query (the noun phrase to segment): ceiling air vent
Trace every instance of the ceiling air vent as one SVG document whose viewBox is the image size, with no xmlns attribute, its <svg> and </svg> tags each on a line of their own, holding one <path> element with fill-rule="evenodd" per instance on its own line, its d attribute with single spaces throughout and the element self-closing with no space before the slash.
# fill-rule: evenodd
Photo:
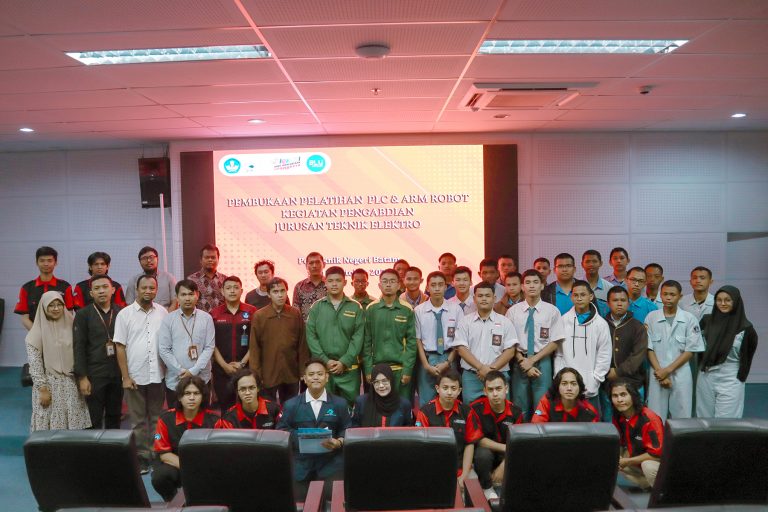
<svg viewBox="0 0 768 512">
<path fill-rule="evenodd" d="M 474 83 L 461 102 L 460 109 L 478 111 L 485 110 L 489 111 L 502 110 L 527 110 L 559 107 L 577 97 L 582 89 L 591 88 L 598 84 L 594 82 L 571 82 L 567 83 Z"/>
</svg>

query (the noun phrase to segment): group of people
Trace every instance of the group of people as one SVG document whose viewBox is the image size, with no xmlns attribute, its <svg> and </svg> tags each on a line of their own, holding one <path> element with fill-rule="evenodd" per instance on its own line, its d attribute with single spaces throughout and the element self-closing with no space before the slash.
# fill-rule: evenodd
<svg viewBox="0 0 768 512">
<path fill-rule="evenodd" d="M 614 421 L 622 440 L 621 470 L 640 486 L 652 485 L 661 451 L 664 420 L 669 417 L 741 417 L 745 385 L 758 335 L 747 318 L 738 288 L 724 286 L 711 295 L 712 272 L 701 266 L 691 270 L 692 294 L 683 296 L 681 283 L 664 279 L 661 264 L 631 267 L 628 251 L 616 247 L 608 257 L 614 272 L 601 278 L 602 255 L 594 249 L 582 254 L 583 280 L 575 279 L 576 259 L 568 253 L 536 260 L 531 269 L 519 273 L 513 256 L 481 260 L 473 287 L 473 272 L 448 252 L 439 256 L 437 269 L 426 275 L 403 259 L 378 274 L 379 298 L 368 294 L 369 272 L 359 268 L 351 272 L 352 296 L 346 295 L 347 273 L 339 266 L 326 267 L 322 254 L 313 251 L 306 258 L 307 278 L 296 284 L 290 301 L 287 281 L 275 275 L 275 264 L 265 259 L 253 265 L 259 286 L 244 296 L 241 278 L 218 273 L 219 249 L 209 244 L 200 250 L 201 270 L 177 282 L 172 275 L 158 270 L 157 250 L 145 246 L 137 254 L 141 268 L 124 289 L 109 277 L 110 255 L 97 251 L 88 257 L 89 278 L 74 286 L 54 276 L 58 253 L 46 246 L 35 253 L 40 275 L 22 286 L 16 311 L 29 331 L 26 342 L 33 385 L 32 430 L 62 428 L 120 428 L 122 403 L 125 399 L 144 473 L 154 460 L 153 485 L 168 500 L 180 485 L 178 441 L 189 428 L 276 428 L 291 431 L 296 448 L 295 481 L 339 478 L 345 429 L 364 426 L 449 426 L 457 439 L 457 475 L 460 485 L 473 467 L 488 497 L 503 476 L 507 426 L 523 422 L 572 421 Z M 298 440 L 303 428 L 328 428 L 323 453 L 301 453 Z M 213 394 L 219 410 L 210 410 Z"/>
</svg>

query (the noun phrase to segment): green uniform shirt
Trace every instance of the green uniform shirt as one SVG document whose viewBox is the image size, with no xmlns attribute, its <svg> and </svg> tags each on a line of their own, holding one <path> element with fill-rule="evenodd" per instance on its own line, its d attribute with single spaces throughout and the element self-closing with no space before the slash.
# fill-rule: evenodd
<svg viewBox="0 0 768 512">
<path fill-rule="evenodd" d="M 316 301 L 310 308 L 307 320 L 306 329 L 307 344 L 312 355 L 321 359 L 327 363 L 328 359 L 338 360 L 348 368 L 358 363 L 358 357 L 362 349 L 364 332 L 364 319 L 362 306 L 357 302 L 344 296 L 337 310 L 331 302 L 330 297 L 326 296 Z"/>
<path fill-rule="evenodd" d="M 366 309 L 365 322 L 365 341 L 363 349 L 363 357 L 365 374 L 370 375 L 375 364 L 384 363 L 402 365 L 402 375 L 411 376 L 418 354 L 417 349 L 415 327 L 415 316 L 411 307 L 397 299 L 390 308 L 380 299 L 371 303 Z"/>
</svg>

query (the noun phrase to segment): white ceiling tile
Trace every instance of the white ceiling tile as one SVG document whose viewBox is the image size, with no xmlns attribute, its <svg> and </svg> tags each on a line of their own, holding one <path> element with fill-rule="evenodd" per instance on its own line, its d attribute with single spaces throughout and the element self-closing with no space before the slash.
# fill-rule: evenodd
<svg viewBox="0 0 768 512">
<path fill-rule="evenodd" d="M 137 88 L 133 91 L 157 102 L 168 105 L 190 103 L 213 103 L 254 101 L 260 99 L 285 100 L 297 98 L 295 92 L 288 84 L 264 84 L 262 85 L 232 85 L 176 87 Z"/>
<path fill-rule="evenodd" d="M 642 129 L 653 123 L 649 121 L 630 121 L 602 120 L 598 121 L 594 120 L 586 121 L 574 120 L 576 121 L 556 120 L 546 122 L 539 129 L 539 131 L 553 132 L 566 131 L 608 131 L 623 130 L 630 131 Z"/>
<path fill-rule="evenodd" d="M 409 121 L 422 122 L 434 122 L 437 117 L 437 111 L 417 111 L 413 110 L 405 111 L 400 110 L 394 111 L 383 110 L 385 111 L 366 111 L 356 112 L 351 115 L 348 111 L 340 112 L 319 112 L 318 116 L 322 123 L 342 123 L 346 122 L 365 123 L 379 122 L 384 123 Z"/>
<path fill-rule="evenodd" d="M 57 109 L 124 106 L 141 105 L 151 105 L 151 101 L 132 91 L 124 90 L 100 90 L 96 91 L 82 91 L 43 93 L 0 94 L 0 111 L 26 109 Z"/>
<path fill-rule="evenodd" d="M 303 113 L 308 112 L 303 102 L 297 100 L 295 101 L 267 101 L 247 102 L 199 104 L 181 104 L 168 106 L 169 109 L 182 115 L 187 116 L 215 117 L 218 116 L 250 116 L 255 117 L 266 114 L 286 114 Z"/>
<path fill-rule="evenodd" d="M 0 71 L 0 94 L 17 93 L 51 92 L 70 91 L 83 91 L 103 89 L 113 89 L 122 88 L 115 81 L 106 76 L 100 75 L 95 68 L 77 65 L 72 67 Z"/>
<path fill-rule="evenodd" d="M 512 0 L 506 3 L 499 16 L 499 20 L 670 20 L 691 19 L 698 20 L 727 19 L 733 17 L 749 17 L 766 9 L 762 0 L 676 0 L 671 2 L 667 0 L 646 0 L 642 2 L 606 0 L 594 0 L 574 2 L 569 0 L 551 0 L 544 2 L 537 0 Z"/>
<path fill-rule="evenodd" d="M 436 57 L 394 57 L 377 60 L 371 60 L 356 58 L 322 59 L 296 59 L 282 61 L 292 81 L 302 82 L 338 80 L 343 81 L 390 79 L 454 78 L 458 76 L 467 61 L 467 57 L 444 56 Z"/>
<path fill-rule="evenodd" d="M 429 122 L 408 122 L 382 123 L 372 122 L 370 123 L 324 123 L 323 126 L 328 133 L 341 134 L 370 133 L 409 133 L 426 132 L 432 129 L 433 123 Z"/>
<path fill-rule="evenodd" d="M 251 45 L 260 44 L 260 40 L 250 26 L 183 30 L 146 30 L 127 32 L 56 34 L 34 36 L 35 39 L 61 51 L 112 50 L 154 48 L 190 47 L 228 45 Z"/>
<path fill-rule="evenodd" d="M 547 122 L 543 120 L 511 121 L 506 120 L 493 120 L 497 122 L 486 121 L 470 122 L 440 122 L 436 124 L 434 132 L 475 132 L 479 131 L 488 132 L 501 132 L 524 131 L 536 130 Z"/>
<path fill-rule="evenodd" d="M 42 135 L 50 133 L 93 132 L 109 132 L 121 130 L 164 129 L 187 128 L 199 127 L 200 125 L 186 118 L 176 117 L 177 118 L 161 119 L 118 120 L 56 123 L 38 123 L 34 125 L 35 133 Z"/>
<path fill-rule="evenodd" d="M 13 24 L 30 34 L 51 34 L 91 32 L 104 33 L 115 31 L 150 30 L 165 30 L 237 26 L 245 25 L 245 21 L 232 0 L 196 0 L 193 5 L 187 0 L 132 0 L 128 2 L 117 0 L 84 1 L 80 0 L 37 1 L 21 0 L 4 0 L 0 5 L 0 19 L 13 20 Z"/>
<path fill-rule="evenodd" d="M 737 55 L 698 55 L 672 54 L 665 56 L 655 63 L 651 64 L 633 75 L 640 77 L 657 78 L 673 77 L 684 78 L 747 78 L 768 79 L 768 59 L 763 55 L 758 54 L 750 55 L 743 54 Z"/>
<path fill-rule="evenodd" d="M 724 23 L 687 44 L 678 50 L 682 54 L 692 53 L 725 54 L 743 53 L 750 54 L 768 54 L 768 20 L 737 20 Z"/>
<path fill-rule="evenodd" d="M 480 42 L 487 23 L 483 22 L 470 23 L 403 25 L 364 25 L 323 27 L 319 26 L 263 29 L 262 33 L 278 58 L 309 58 L 356 57 L 355 47 L 365 44 L 386 44 L 391 50 L 390 56 L 435 55 L 470 55 Z"/>
<path fill-rule="evenodd" d="M 577 81 L 588 78 L 615 77 L 631 76 L 633 72 L 641 70 L 661 57 L 654 55 L 617 55 L 593 54 L 559 55 L 480 55 L 473 62 L 465 76 L 480 80 L 487 79 L 496 80 L 513 79 L 542 79 L 562 81 Z"/>
<path fill-rule="evenodd" d="M 434 111 L 439 109 L 442 105 L 442 98 L 371 98 L 369 99 L 327 100 L 310 100 L 310 107 L 316 112 L 346 112 L 350 113 L 361 112 L 385 112 L 400 111 L 405 112 L 420 111 Z M 349 118 L 352 122 L 354 114 Z"/>
<path fill-rule="evenodd" d="M 294 0 L 290 2 L 280 1 L 244 0 L 243 4 L 258 26 L 268 26 L 323 25 L 344 23 L 349 24 L 390 22 L 434 22 L 491 20 L 502 0 L 385 0 Z"/>
<path fill-rule="evenodd" d="M 68 57 L 64 53 L 45 46 L 31 37 L 25 36 L 17 37 L 0 37 L 0 70 L 6 70 L 27 69 L 49 67 L 80 66 L 80 64 Z"/>
<path fill-rule="evenodd" d="M 377 97 L 385 98 L 404 97 L 444 97 L 449 94 L 456 80 L 441 79 L 431 80 L 418 79 L 420 80 L 388 80 L 345 82 L 338 81 L 320 82 L 301 82 L 296 84 L 304 97 L 309 100 L 314 99 L 372 98 Z M 373 89 L 380 89 L 375 95 Z"/>
<path fill-rule="evenodd" d="M 565 39 L 664 39 L 689 40 L 713 28 L 720 22 L 716 21 L 693 21 L 685 20 L 663 21 L 598 21 L 594 20 L 568 21 L 547 20 L 545 21 L 501 21 L 494 24 L 488 35 L 488 39 Z"/>
<path fill-rule="evenodd" d="M 203 126 L 210 127 L 237 127 L 250 128 L 254 126 L 248 122 L 253 116 L 224 116 L 220 117 L 191 117 L 190 119 Z M 296 124 L 308 124 L 317 123 L 311 114 L 283 114 L 281 115 L 262 115 L 258 118 L 265 121 L 264 125 L 269 127 L 277 125 Z"/>
<path fill-rule="evenodd" d="M 697 122 L 701 120 L 709 120 L 718 116 L 710 110 L 640 110 L 618 109 L 603 109 L 601 110 L 570 110 L 558 118 L 558 121 L 634 121 L 640 122 L 649 121 L 672 120 L 686 120 L 691 123 Z"/>
<path fill-rule="evenodd" d="M 271 136 L 278 135 L 298 135 L 317 134 L 324 133 L 323 128 L 316 123 L 309 124 L 277 125 L 269 126 L 263 125 L 240 127 L 235 127 L 231 126 L 225 127 L 216 127 L 210 129 L 221 135 L 225 136 L 242 137 Z"/>
<path fill-rule="evenodd" d="M 11 123 L 48 123 L 63 122 L 124 120 L 129 119 L 145 119 L 179 117 L 178 114 L 163 106 L 133 106 L 131 107 L 116 107 L 82 108 L 46 110 L 9 111 L 0 113 L 0 123 L 4 124 Z"/>
<path fill-rule="evenodd" d="M 689 96 L 683 101 L 679 97 L 656 95 L 652 92 L 646 95 L 636 94 L 624 96 L 620 95 L 612 96 L 583 96 L 578 104 L 575 102 L 568 104 L 568 108 L 581 110 L 588 109 L 620 109 L 645 110 L 680 109 L 682 104 L 688 110 L 716 108 L 726 102 L 725 98 L 718 96 Z"/>
<path fill-rule="evenodd" d="M 492 125 L 509 122 L 543 121 L 555 119 L 562 115 L 565 111 L 556 109 L 526 110 L 517 110 L 512 109 L 505 111 L 482 111 L 474 112 L 466 110 L 447 110 L 443 114 L 439 122 L 462 122 L 467 124 L 484 123 L 489 123 Z M 496 115 L 507 115 L 510 117 L 503 119 L 493 118 Z"/>
<path fill-rule="evenodd" d="M 729 77 L 695 79 L 686 77 L 680 78 L 670 77 L 672 78 L 655 78 L 651 80 L 647 78 L 634 78 L 618 80 L 607 82 L 599 90 L 599 94 L 612 95 L 628 95 L 639 94 L 638 88 L 645 85 L 651 85 L 652 89 L 649 96 L 678 96 L 684 105 L 688 98 L 696 96 L 748 96 L 763 97 L 768 96 L 768 79 L 759 80 L 728 78 Z"/>
</svg>

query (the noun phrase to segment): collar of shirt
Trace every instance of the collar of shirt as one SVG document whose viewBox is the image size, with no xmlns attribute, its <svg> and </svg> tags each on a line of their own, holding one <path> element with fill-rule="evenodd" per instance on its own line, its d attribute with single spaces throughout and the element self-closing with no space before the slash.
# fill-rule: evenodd
<svg viewBox="0 0 768 512">
<path fill-rule="evenodd" d="M 279 313 L 275 310 L 274 305 L 270 303 L 269 305 L 264 308 L 268 314 L 267 317 L 271 319 L 274 318 L 286 316 L 286 317 L 295 316 L 299 316 L 298 311 L 294 309 L 287 304 L 284 304 L 283 308 Z"/>
<path fill-rule="evenodd" d="M 58 279 L 54 276 L 53 275 L 49 281 L 42 281 L 39 276 L 35 279 L 35 285 L 36 287 L 49 286 L 55 287 L 58 283 Z"/>
<path fill-rule="evenodd" d="M 508 416 L 512 416 L 511 405 L 512 404 L 509 400 L 505 400 L 505 409 L 500 413 L 496 413 L 491 407 L 489 399 L 486 396 L 483 403 L 484 407 L 483 413 L 486 415 L 491 415 L 495 418 L 497 422 Z"/>
<path fill-rule="evenodd" d="M 440 415 L 441 414 L 447 413 L 448 418 L 454 413 L 458 412 L 459 408 L 459 403 L 458 399 L 455 400 L 452 408 L 449 410 L 444 409 L 441 404 L 439 397 L 435 399 L 436 409 L 436 414 Z"/>
<path fill-rule="evenodd" d="M 262 397 L 258 397 L 258 404 L 256 412 L 255 410 L 254 416 L 259 415 L 266 415 L 267 413 L 266 401 Z M 241 403 L 237 402 L 236 407 L 237 417 L 240 422 L 246 419 L 252 419 L 252 416 L 245 412 L 243 408 Z"/>
<path fill-rule="evenodd" d="M 673 321 L 673 323 L 685 322 L 685 321 L 682 317 L 681 313 L 682 309 L 678 306 Z M 660 323 L 667 322 L 667 318 L 665 314 L 661 314 L 660 317 L 657 321 L 657 323 Z M 659 311 L 663 313 L 663 309 Z"/>
<path fill-rule="evenodd" d="M 526 314 L 531 308 L 537 311 L 538 311 L 538 306 L 541 302 L 541 299 L 539 299 L 539 300 L 536 304 L 532 306 L 526 301 L 525 300 L 525 304 L 528 306 L 525 309 Z"/>
<path fill-rule="evenodd" d="M 555 411 L 560 412 L 567 414 L 573 418 L 576 418 L 581 407 L 581 400 L 577 400 L 576 404 L 570 411 L 566 411 L 560 399 L 557 399 L 554 408 Z"/>
<path fill-rule="evenodd" d="M 155 304 L 153 301 L 148 311 L 145 311 L 141 306 L 138 301 L 134 301 L 132 305 L 133 309 L 136 311 L 140 311 L 144 312 L 148 314 L 152 312 L 155 308 Z"/>
<path fill-rule="evenodd" d="M 333 304 L 329 295 L 327 295 L 317 300 L 319 301 L 316 302 L 325 302 L 335 309 L 337 308 L 333 305 Z M 340 302 L 339 308 L 346 302 L 353 302 L 351 299 L 344 294 L 341 299 Z M 284 309 L 285 311 L 285 306 Z"/>
<path fill-rule="evenodd" d="M 498 317 L 502 316 L 492 310 L 489 315 L 486 319 L 481 318 L 478 310 L 473 312 L 465 319 L 471 322 L 480 321 L 494 321 L 499 322 Z"/>
<path fill-rule="evenodd" d="M 448 309 L 446 307 L 446 300 L 444 299 L 443 303 L 439 307 L 434 305 L 431 301 L 428 301 L 424 303 L 429 305 L 425 309 L 429 312 L 434 312 L 438 313 L 442 311 L 447 313 Z"/>
<path fill-rule="evenodd" d="M 561 287 L 559 283 L 560 282 L 555 281 L 556 287 L 556 293 L 560 293 L 564 295 L 566 295 L 570 297 L 571 292 L 570 292 L 566 294 L 564 290 Z"/>
<path fill-rule="evenodd" d="M 190 422 L 200 427 L 203 425 L 204 413 L 205 411 L 201 408 L 197 415 Z M 185 417 L 182 410 L 176 409 L 176 425 L 180 425 L 188 421 Z"/>
<path fill-rule="evenodd" d="M 306 403 L 319 402 L 328 402 L 327 391 L 328 390 L 324 389 L 323 392 L 320 397 L 316 399 L 312 397 L 312 396 L 308 390 L 305 393 L 305 399 Z"/>
</svg>

